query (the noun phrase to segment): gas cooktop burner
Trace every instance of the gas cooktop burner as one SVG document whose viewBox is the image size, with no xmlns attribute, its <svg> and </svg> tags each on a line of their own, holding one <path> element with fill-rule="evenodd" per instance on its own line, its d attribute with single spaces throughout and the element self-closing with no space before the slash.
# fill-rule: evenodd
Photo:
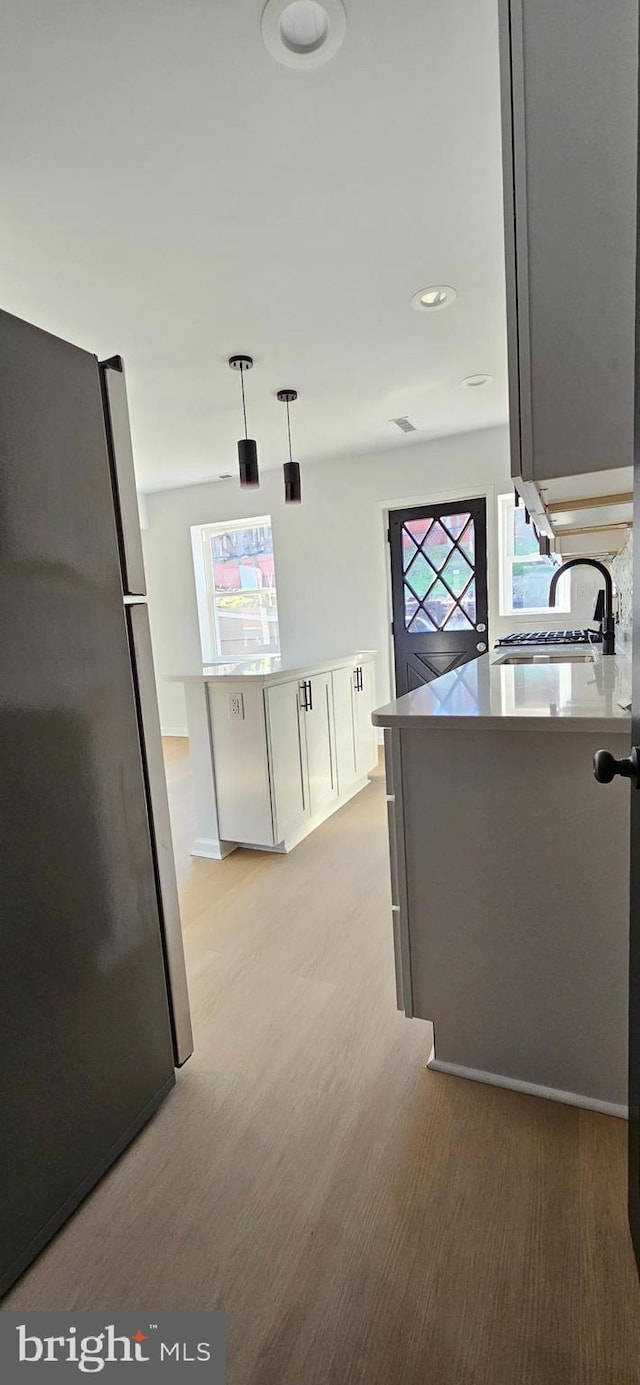
<svg viewBox="0 0 640 1385">
<path fill-rule="evenodd" d="M 580 629 L 576 630 L 567 630 L 527 632 L 512 633 L 497 640 L 495 647 L 521 645 L 563 645 L 586 644 L 597 642 L 601 642 L 603 637 L 600 631 L 589 629 Z"/>
</svg>

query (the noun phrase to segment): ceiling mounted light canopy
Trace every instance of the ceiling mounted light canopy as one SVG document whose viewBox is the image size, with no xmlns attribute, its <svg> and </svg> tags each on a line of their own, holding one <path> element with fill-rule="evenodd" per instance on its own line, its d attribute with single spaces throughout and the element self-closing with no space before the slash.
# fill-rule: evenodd
<svg viewBox="0 0 640 1385">
<path fill-rule="evenodd" d="M 482 387 L 491 382 L 493 377 L 488 374 L 482 373 L 466 377 L 460 381 L 461 388 L 474 389 Z"/>
<path fill-rule="evenodd" d="M 289 405 L 297 399 L 297 391 L 292 389 L 284 389 L 277 392 L 277 397 L 280 402 L 286 403 L 287 411 L 288 444 L 289 460 L 285 462 L 283 467 L 285 486 L 285 503 L 301 503 L 301 480 L 299 463 L 292 460 L 291 435 Z"/>
<path fill-rule="evenodd" d="M 240 372 L 241 380 L 242 403 L 245 435 L 244 439 L 237 440 L 240 481 L 241 488 L 254 488 L 259 486 L 259 472 L 256 441 L 247 437 L 247 429 L 246 408 L 244 386 L 244 373 L 253 367 L 253 359 L 246 355 L 235 355 L 228 359 L 230 368 Z"/>
<path fill-rule="evenodd" d="M 263 11 L 261 24 L 263 40 L 268 51 L 279 63 L 290 67 L 305 68 L 317 67 L 327 62 L 337 53 L 343 42 L 346 30 L 346 14 L 341 0 L 267 0 Z"/>
<path fill-rule="evenodd" d="M 418 311 L 433 312 L 451 306 L 457 297 L 457 292 L 453 287 L 446 285 L 434 285 L 417 291 L 411 298 L 411 306 Z"/>
</svg>

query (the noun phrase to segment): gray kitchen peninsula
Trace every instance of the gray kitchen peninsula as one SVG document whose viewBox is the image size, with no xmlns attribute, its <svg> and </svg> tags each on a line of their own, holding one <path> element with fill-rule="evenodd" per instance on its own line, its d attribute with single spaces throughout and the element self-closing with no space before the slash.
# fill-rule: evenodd
<svg viewBox="0 0 640 1385">
<path fill-rule="evenodd" d="M 630 661 L 625 656 L 604 658 L 595 648 L 541 661 L 489 653 L 374 712 L 374 725 L 384 727 L 397 995 L 404 1014 L 432 1021 L 435 1030 L 430 1068 L 621 1116 L 627 1111 L 627 1049 L 629 789 L 623 781 L 600 785 L 593 777 L 593 752 L 604 747 L 618 758 L 628 754 L 630 742 Z"/>
</svg>

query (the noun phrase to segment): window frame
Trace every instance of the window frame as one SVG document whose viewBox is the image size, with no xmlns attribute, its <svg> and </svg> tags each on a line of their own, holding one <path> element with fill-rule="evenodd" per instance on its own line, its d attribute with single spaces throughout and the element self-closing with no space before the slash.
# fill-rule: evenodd
<svg viewBox="0 0 640 1385">
<path fill-rule="evenodd" d="M 570 574 L 565 574 L 560 580 L 557 594 L 558 598 L 556 606 L 515 607 L 513 603 L 513 565 L 515 561 L 537 562 L 539 558 L 535 555 L 517 555 L 514 550 L 514 536 L 512 519 L 515 509 L 515 502 L 512 492 L 498 495 L 498 557 L 499 579 L 499 613 L 501 617 L 525 618 L 567 615 L 571 612 L 571 597 Z M 543 556 L 539 555 L 540 564 L 548 562 Z"/>
<path fill-rule="evenodd" d="M 215 521 L 190 527 L 198 617 L 203 665 L 208 665 L 237 663 L 257 657 L 280 654 L 280 636 L 278 615 L 278 643 L 258 644 L 241 654 L 223 654 L 221 650 L 219 628 L 219 614 L 215 597 L 214 570 L 211 558 L 211 538 L 217 535 L 252 528 L 269 528 L 273 544 L 273 527 L 270 515 L 244 517 L 226 521 Z M 274 587 L 277 607 L 277 583 L 274 551 Z"/>
</svg>

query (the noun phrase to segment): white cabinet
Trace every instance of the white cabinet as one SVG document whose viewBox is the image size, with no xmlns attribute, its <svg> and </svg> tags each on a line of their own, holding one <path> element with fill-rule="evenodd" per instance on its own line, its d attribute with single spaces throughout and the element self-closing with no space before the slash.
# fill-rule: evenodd
<svg viewBox="0 0 640 1385">
<path fill-rule="evenodd" d="M 374 666 L 372 661 L 367 661 L 353 667 L 333 670 L 332 679 L 335 733 L 335 752 L 339 795 L 349 792 L 353 785 L 367 776 L 377 766 L 378 750 L 376 732 L 371 720 L 375 699 Z"/>
<path fill-rule="evenodd" d="M 285 839 L 300 826 L 310 814 L 310 803 L 305 761 L 306 757 L 301 702 L 302 687 L 297 681 L 268 687 L 265 694 L 269 736 L 269 762 L 274 825 L 274 844 Z"/>
<path fill-rule="evenodd" d="M 333 728 L 333 713 L 331 693 L 331 673 L 323 673 L 304 680 L 279 684 L 266 689 L 265 694 L 269 734 L 269 752 L 274 822 L 274 839 L 277 844 L 298 833 L 308 817 L 324 812 L 338 795 Z"/>
<path fill-rule="evenodd" d="M 293 678 L 225 675 L 209 680 L 208 695 L 220 855 L 237 843 L 255 847 L 288 850 L 362 786 L 377 761 L 377 741 L 371 719 L 374 699 L 373 662 L 367 659 L 355 666 L 353 661 Z M 207 854 L 212 855 L 215 847 L 209 826 Z"/>
<path fill-rule="evenodd" d="M 356 760 L 356 753 L 353 704 L 355 695 L 354 688 L 355 673 L 352 667 L 343 667 L 332 672 L 332 683 L 334 718 L 334 738 L 338 788 L 340 795 L 348 792 L 358 779 Z"/>
<path fill-rule="evenodd" d="M 374 667 L 373 662 L 369 661 L 357 666 L 354 671 L 353 686 L 354 729 L 356 772 L 356 779 L 365 776 L 376 767 L 378 760 L 378 748 L 376 731 L 372 724 L 372 715 L 375 700 Z"/>
<path fill-rule="evenodd" d="M 309 803 L 312 815 L 322 812 L 338 795 L 333 727 L 333 715 L 331 681 L 331 673 L 320 673 L 304 681 L 302 685 L 302 720 L 306 753 L 306 765 Z"/>
</svg>

